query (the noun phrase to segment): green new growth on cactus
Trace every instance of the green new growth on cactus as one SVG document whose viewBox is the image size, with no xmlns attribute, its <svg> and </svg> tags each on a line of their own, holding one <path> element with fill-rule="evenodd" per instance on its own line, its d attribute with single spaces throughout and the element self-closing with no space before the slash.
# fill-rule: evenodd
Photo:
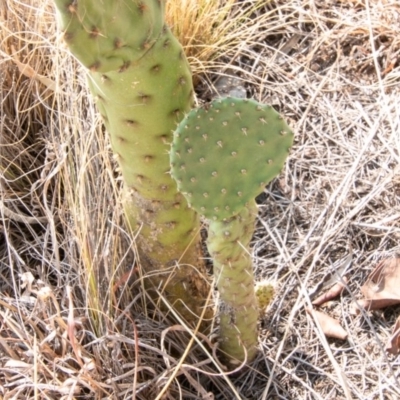
<svg viewBox="0 0 400 400">
<path fill-rule="evenodd" d="M 281 116 L 270 106 L 260 104 L 252 100 L 226 98 L 213 101 L 210 105 L 191 111 L 181 122 L 175 132 L 170 154 L 171 174 L 176 181 L 178 188 L 186 198 L 190 206 L 209 220 L 209 226 L 207 246 L 214 263 L 214 275 L 219 294 L 219 312 L 221 341 L 221 350 L 233 361 L 251 360 L 256 355 L 257 335 L 257 322 L 259 310 L 255 293 L 252 263 L 249 245 L 253 233 L 257 210 L 254 198 L 261 193 L 266 185 L 281 171 L 293 141 L 293 133 Z"/>
<path fill-rule="evenodd" d="M 173 130 L 193 104 L 193 90 L 190 69 L 181 46 L 164 23 L 164 1 L 154 0 L 128 1 L 116 0 L 55 0 L 64 37 L 72 53 L 88 70 L 88 79 L 90 88 L 97 101 L 97 105 L 110 136 L 113 150 L 117 157 L 124 183 L 124 206 L 129 224 L 134 232 L 147 288 L 156 288 L 154 299 L 160 291 L 182 316 L 193 325 L 197 322 L 197 316 L 201 314 L 209 289 L 200 253 L 199 221 L 196 213 L 188 207 L 184 198 L 176 189 L 175 183 L 169 175 L 169 161 L 168 152 Z"/>
<path fill-rule="evenodd" d="M 259 309 L 260 315 L 263 315 L 268 306 L 272 300 L 274 296 L 275 292 L 275 288 L 273 284 L 270 282 L 264 280 L 257 282 L 257 283 L 255 287 L 255 292 L 258 303 L 258 307 Z"/>
</svg>

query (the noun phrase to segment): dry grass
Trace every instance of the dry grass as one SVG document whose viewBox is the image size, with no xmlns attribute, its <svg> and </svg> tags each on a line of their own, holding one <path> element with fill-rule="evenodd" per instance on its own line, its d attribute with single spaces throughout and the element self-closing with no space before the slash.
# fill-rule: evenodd
<svg viewBox="0 0 400 400">
<path fill-rule="evenodd" d="M 261 0 L 246 0 L 241 2 L 239 7 L 237 0 L 182 0 L 167 2 L 166 19 L 174 34 L 185 48 L 185 52 L 194 71 L 195 75 L 202 72 L 207 72 L 211 62 L 216 60 L 220 56 L 222 52 L 237 46 L 243 39 L 243 34 L 240 28 L 251 20 L 251 15 L 261 8 L 262 4 L 266 4 L 269 1 Z"/>
<path fill-rule="evenodd" d="M 187 35 L 193 69 L 202 84 L 197 87 L 200 97 L 210 92 L 217 76 L 234 72 L 251 96 L 275 106 L 288 118 L 296 132 L 296 142 L 284 172 L 268 188 L 259 199 L 261 212 L 254 242 L 254 261 L 257 278 L 276 282 L 277 295 L 261 322 L 260 354 L 252 365 L 232 375 L 224 375 L 212 356 L 213 344 L 205 340 L 187 349 L 186 358 L 177 366 L 188 341 L 180 326 L 172 326 L 162 314 L 151 315 L 146 312 L 145 295 L 134 278 L 128 288 L 120 278 L 131 270 L 135 256 L 134 243 L 124 230 L 114 164 L 102 126 L 86 88 L 84 73 L 59 39 L 50 0 L 4 0 L 0 5 L 0 108 L 0 216 L 0 394 L 3 399 L 128 399 L 397 399 L 400 395 L 399 358 L 385 354 L 384 346 L 400 308 L 392 307 L 382 312 L 351 315 L 350 306 L 364 280 L 379 259 L 400 253 L 400 82 L 400 7 L 397 0 L 363 0 L 326 2 L 304 0 L 243 2 L 225 12 L 245 16 L 236 24 L 228 17 L 230 41 L 222 24 L 217 42 L 199 44 L 189 32 L 205 25 L 180 17 Z M 343 296 L 329 306 L 328 313 L 338 318 L 349 333 L 348 341 L 326 340 L 305 310 L 313 290 L 334 270 L 342 271 L 345 266 L 350 282 Z"/>
</svg>

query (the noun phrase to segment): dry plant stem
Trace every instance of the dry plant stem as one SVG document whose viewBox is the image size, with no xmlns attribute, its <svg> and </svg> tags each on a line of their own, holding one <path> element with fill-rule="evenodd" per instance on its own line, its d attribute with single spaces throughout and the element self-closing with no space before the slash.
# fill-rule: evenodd
<svg viewBox="0 0 400 400">
<path fill-rule="evenodd" d="M 12 210 L 6 206 L 2 200 L 0 200 L 0 215 L 4 214 L 4 216 L 18 222 L 21 222 L 27 224 L 36 224 L 45 223 L 48 221 L 47 217 L 33 217 L 27 216 L 23 214 L 17 213 Z"/>
<path fill-rule="evenodd" d="M 169 175 L 168 146 L 175 126 L 192 105 L 193 93 L 190 70 L 181 46 L 164 24 L 164 3 L 154 0 L 128 3 L 117 1 L 104 1 L 100 8 L 94 0 L 67 1 L 56 0 L 65 39 L 74 55 L 89 69 L 89 85 L 111 138 L 111 143 L 119 164 L 125 185 L 123 201 L 129 225 L 136 234 L 141 264 L 148 288 L 154 286 L 165 294 L 167 299 L 186 320 L 195 322 L 207 297 L 208 289 L 203 266 L 199 256 L 199 221 L 195 212 L 189 209 L 183 196 L 176 191 L 176 186 Z"/>
<path fill-rule="evenodd" d="M 257 322 L 259 313 L 255 293 L 252 261 L 249 246 L 254 229 L 255 220 L 257 213 L 257 207 L 254 200 L 237 215 L 226 221 L 210 221 L 208 248 L 214 262 L 214 271 L 216 282 L 220 297 L 219 310 L 220 323 L 221 349 L 233 362 L 253 359 L 256 353 L 257 337 L 258 337 Z"/>
</svg>

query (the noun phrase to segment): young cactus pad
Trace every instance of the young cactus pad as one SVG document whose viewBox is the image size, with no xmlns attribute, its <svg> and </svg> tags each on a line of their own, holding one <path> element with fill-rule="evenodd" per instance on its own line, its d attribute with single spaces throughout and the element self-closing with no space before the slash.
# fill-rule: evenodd
<svg viewBox="0 0 400 400">
<path fill-rule="evenodd" d="M 254 199 L 263 189 L 281 170 L 293 141 L 293 133 L 285 122 L 273 108 L 253 101 L 233 98 L 227 98 L 220 100 L 216 100 L 208 106 L 191 111 L 179 125 L 175 131 L 170 154 L 172 176 L 177 181 L 178 189 L 183 193 L 191 207 L 210 220 L 207 245 L 214 262 L 215 281 L 219 292 L 219 309 L 221 349 L 233 363 L 251 359 L 256 355 L 257 336 L 258 302 L 255 294 L 253 272 L 249 245 L 253 233 L 257 209 Z"/>
<path fill-rule="evenodd" d="M 177 182 L 179 191 L 183 193 L 191 207 L 209 219 L 222 220 L 237 215 L 249 200 L 253 199 L 262 192 L 264 188 L 281 170 L 293 141 L 293 133 L 281 116 L 271 106 L 259 104 L 255 101 L 232 98 L 226 98 L 221 100 L 216 100 L 206 107 L 192 110 L 181 122 L 175 131 L 170 157 L 173 176 Z"/>
</svg>

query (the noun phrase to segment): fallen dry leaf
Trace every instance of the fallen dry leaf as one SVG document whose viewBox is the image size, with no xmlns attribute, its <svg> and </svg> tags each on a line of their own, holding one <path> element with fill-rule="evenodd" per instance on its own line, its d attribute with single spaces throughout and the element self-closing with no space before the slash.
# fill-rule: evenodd
<svg viewBox="0 0 400 400">
<path fill-rule="evenodd" d="M 327 291 L 315 299 L 312 303 L 313 305 L 320 306 L 333 299 L 340 295 L 343 291 L 348 281 L 347 277 L 343 277 L 342 280 L 334 285 Z"/>
<path fill-rule="evenodd" d="M 391 354 L 396 355 L 400 353 L 400 317 L 399 317 L 394 325 L 391 338 L 389 339 L 386 345 L 386 350 Z"/>
<path fill-rule="evenodd" d="M 348 334 L 342 327 L 339 322 L 335 319 L 322 312 L 312 309 L 306 308 L 307 313 L 313 316 L 318 321 L 321 326 L 323 332 L 327 337 L 331 337 L 343 340 L 347 338 Z"/>
<path fill-rule="evenodd" d="M 361 291 L 365 298 L 364 300 L 358 302 L 358 304 L 368 310 L 374 310 L 386 307 L 400 303 L 400 258 L 393 258 L 389 259 L 385 259 L 381 261 L 370 275 L 366 283 L 361 287 Z"/>
</svg>

